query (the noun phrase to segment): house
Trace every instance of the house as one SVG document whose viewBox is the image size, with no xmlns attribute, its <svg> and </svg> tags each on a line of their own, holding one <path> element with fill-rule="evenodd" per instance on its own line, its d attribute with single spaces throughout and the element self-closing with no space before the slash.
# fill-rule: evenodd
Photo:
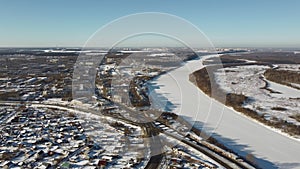
<svg viewBox="0 0 300 169">
<path fill-rule="evenodd" d="M 99 160 L 97 165 L 97 169 L 101 169 L 106 167 L 107 163 L 107 161 L 103 159 L 102 159 L 100 160 Z"/>
</svg>

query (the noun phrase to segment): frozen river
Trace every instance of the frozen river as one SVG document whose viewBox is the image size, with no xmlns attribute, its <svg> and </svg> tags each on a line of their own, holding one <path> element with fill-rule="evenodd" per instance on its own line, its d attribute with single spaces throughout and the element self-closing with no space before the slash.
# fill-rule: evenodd
<svg viewBox="0 0 300 169">
<path fill-rule="evenodd" d="M 159 77 L 151 82 L 150 86 L 153 105 L 157 108 L 170 111 L 182 116 L 191 123 L 195 123 L 195 127 L 204 128 L 207 132 L 212 132 L 214 137 L 240 155 L 245 156 L 250 153 L 256 157 L 255 162 L 263 168 L 300 168 L 300 158 L 299 154 L 300 150 L 300 141 L 288 137 L 260 124 L 228 107 L 212 99 L 199 90 L 196 86 L 189 81 L 189 74 L 203 67 L 201 58 L 197 60 L 193 60 L 188 62 L 181 67 L 173 70 Z"/>
</svg>

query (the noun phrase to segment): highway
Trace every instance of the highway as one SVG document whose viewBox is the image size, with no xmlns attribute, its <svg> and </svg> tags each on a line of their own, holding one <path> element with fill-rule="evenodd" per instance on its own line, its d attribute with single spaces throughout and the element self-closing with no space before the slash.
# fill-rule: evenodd
<svg viewBox="0 0 300 169">
<path fill-rule="evenodd" d="M 193 148 L 206 155 L 220 164 L 226 168 L 238 169 L 241 168 L 250 169 L 250 168 L 254 169 L 255 168 L 249 165 L 246 165 L 237 161 L 235 161 L 231 159 L 226 158 L 202 145 L 198 143 L 199 144 L 197 144 L 186 139 L 175 135 L 166 131 L 165 130 L 164 134 L 177 140 L 179 140 L 183 143 L 184 143 Z"/>
<path fill-rule="evenodd" d="M 160 141 L 159 137 L 154 137 L 160 134 L 159 133 L 158 131 L 153 129 L 154 127 L 153 123 L 147 123 L 142 127 L 149 139 L 150 144 L 151 156 L 151 157 L 145 168 L 148 169 L 155 169 L 159 167 L 164 156 L 163 153 L 161 139 Z"/>
</svg>

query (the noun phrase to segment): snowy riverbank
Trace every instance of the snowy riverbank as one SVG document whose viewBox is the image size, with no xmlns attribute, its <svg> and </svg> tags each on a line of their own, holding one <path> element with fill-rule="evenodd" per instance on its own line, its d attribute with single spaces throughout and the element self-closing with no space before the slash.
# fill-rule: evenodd
<svg viewBox="0 0 300 169">
<path fill-rule="evenodd" d="M 188 62 L 181 67 L 165 74 L 155 79 L 151 82 L 150 87 L 153 105 L 154 107 L 170 111 L 180 115 L 192 123 L 196 122 L 194 126 L 204 129 L 209 132 L 214 131 L 213 136 L 229 148 L 233 150 L 240 155 L 245 156 L 250 153 L 256 157 L 256 162 L 263 168 L 300 168 L 300 164 L 298 154 L 300 151 L 300 142 L 267 127 L 229 108 L 207 96 L 189 81 L 189 74 L 199 69 L 203 68 L 202 59 L 194 60 Z M 211 56 L 207 56 L 203 58 L 213 57 Z"/>
</svg>

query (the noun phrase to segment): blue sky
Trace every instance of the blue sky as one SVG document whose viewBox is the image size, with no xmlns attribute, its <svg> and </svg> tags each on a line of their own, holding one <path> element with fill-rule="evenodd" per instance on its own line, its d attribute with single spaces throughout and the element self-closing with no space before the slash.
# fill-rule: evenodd
<svg viewBox="0 0 300 169">
<path fill-rule="evenodd" d="M 131 14 L 143 12 L 158 12 L 169 13 L 184 18 L 192 23 L 205 33 L 215 46 L 220 47 L 300 47 L 300 1 L 296 0 L 215 0 L 195 0 L 187 1 L 165 0 L 153 0 L 149 1 L 133 0 L 112 0 L 104 2 L 100 1 L 54 0 L 29 0 L 25 1 L 19 0 L 2 0 L 0 3 L 0 47 L 13 46 L 19 47 L 44 46 L 82 46 L 94 32 L 106 24 L 120 17 Z"/>
</svg>

